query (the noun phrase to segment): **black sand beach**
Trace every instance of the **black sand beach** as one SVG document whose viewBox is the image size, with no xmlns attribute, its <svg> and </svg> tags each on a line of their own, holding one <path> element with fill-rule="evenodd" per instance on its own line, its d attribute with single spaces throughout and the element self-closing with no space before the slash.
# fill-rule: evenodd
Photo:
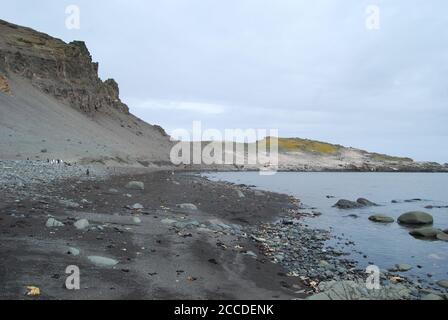
<svg viewBox="0 0 448 320">
<path fill-rule="evenodd" d="M 296 278 L 286 277 L 283 269 L 259 255 L 253 243 L 242 230 L 246 226 L 273 220 L 283 211 L 292 205 L 288 196 L 259 192 L 222 183 L 213 183 L 203 178 L 189 174 L 161 171 L 144 173 L 119 175 L 97 180 L 91 176 L 88 180 L 70 179 L 25 187 L 25 193 L 14 188 L 3 189 L 0 207 L 0 255 L 3 261 L 0 265 L 0 299 L 25 299 L 26 286 L 37 286 L 41 291 L 40 299 L 291 299 L 304 297 L 304 293 L 296 294 L 302 287 Z M 81 274 L 81 290 L 70 291 L 65 288 L 66 268 L 69 264 L 79 266 Z M 93 256 L 114 259 L 118 263 L 113 266 L 96 265 L 88 259 Z M 144 191 L 124 188 L 129 181 L 142 181 L 145 185 Z M 74 227 L 74 222 L 86 218 L 90 225 L 81 231 Z M 60 227 L 46 227 L 49 216 L 65 225 Z M 197 210 L 178 208 L 185 203 L 197 205 Z M 140 203 L 143 209 L 134 210 L 125 207 Z"/>
</svg>

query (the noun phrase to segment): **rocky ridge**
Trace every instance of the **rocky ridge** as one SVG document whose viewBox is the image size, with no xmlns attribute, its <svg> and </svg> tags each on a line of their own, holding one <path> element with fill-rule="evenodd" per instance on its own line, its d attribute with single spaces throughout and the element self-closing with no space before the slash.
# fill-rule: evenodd
<svg viewBox="0 0 448 320">
<path fill-rule="evenodd" d="M 81 41 L 74 41 L 67 44 L 61 40 L 53 38 L 47 35 L 28 28 L 22 27 L 0 20 L 0 91 L 9 92 L 6 77 L 12 73 L 30 80 L 33 85 L 40 90 L 73 107 L 88 113 L 105 110 L 110 107 L 124 113 L 129 113 L 128 107 L 119 99 L 119 87 L 115 80 L 111 79 L 103 81 L 99 78 L 98 73 L 99 64 L 92 61 L 92 57 L 85 43 Z"/>
</svg>

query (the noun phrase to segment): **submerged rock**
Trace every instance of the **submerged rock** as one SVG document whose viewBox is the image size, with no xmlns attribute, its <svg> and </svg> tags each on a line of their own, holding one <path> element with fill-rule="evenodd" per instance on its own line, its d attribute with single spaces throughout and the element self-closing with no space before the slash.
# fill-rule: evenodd
<svg viewBox="0 0 448 320">
<path fill-rule="evenodd" d="M 378 206 L 378 205 L 364 198 L 358 198 L 356 202 L 344 199 L 339 200 L 333 207 L 336 207 L 340 209 L 353 209 L 365 207 L 374 206 Z"/>
<path fill-rule="evenodd" d="M 417 237 L 425 238 L 430 239 L 435 239 L 440 232 L 441 234 L 441 230 L 430 227 L 424 227 L 426 228 L 421 228 L 413 230 L 410 233 L 410 235 Z"/>
<path fill-rule="evenodd" d="M 396 264 L 391 270 L 391 271 L 406 272 L 411 270 L 414 268 L 410 265 L 406 264 Z"/>
<path fill-rule="evenodd" d="M 443 279 L 445 280 L 441 280 L 437 282 L 437 285 L 446 289 L 448 289 L 448 279 Z"/>
<path fill-rule="evenodd" d="M 372 202 L 367 199 L 363 198 L 359 198 L 358 200 L 357 198 L 357 203 L 361 204 L 363 206 L 378 206 L 377 204 Z"/>
<path fill-rule="evenodd" d="M 336 207 L 340 209 L 353 209 L 363 207 L 361 206 L 364 206 L 359 203 L 351 201 L 344 199 L 342 199 L 338 201 L 333 207 Z"/>
<path fill-rule="evenodd" d="M 429 300 L 431 301 L 444 300 L 444 298 L 438 295 L 431 293 L 429 294 L 428 294 L 422 297 L 422 300 Z"/>
<path fill-rule="evenodd" d="M 416 211 L 412 211 L 414 212 L 409 212 L 402 215 L 398 218 L 398 222 L 402 224 L 421 225 L 432 224 L 433 222 L 433 217 L 429 214 L 424 212 Z"/>
<path fill-rule="evenodd" d="M 139 190 L 143 191 L 145 188 L 145 186 L 143 182 L 137 181 L 132 181 L 127 184 L 126 184 L 125 188 L 131 190 Z"/>
<path fill-rule="evenodd" d="M 384 215 L 373 215 L 369 217 L 369 220 L 374 222 L 381 223 L 391 223 L 395 222 L 395 219 L 391 217 Z"/>
<path fill-rule="evenodd" d="M 437 239 L 441 241 L 448 241 L 448 233 L 444 232 L 439 232 L 436 236 Z"/>
</svg>

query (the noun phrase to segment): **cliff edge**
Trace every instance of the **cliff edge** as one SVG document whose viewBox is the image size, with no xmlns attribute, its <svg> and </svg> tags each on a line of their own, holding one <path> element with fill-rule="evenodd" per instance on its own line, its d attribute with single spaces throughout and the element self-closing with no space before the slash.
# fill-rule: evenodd
<svg viewBox="0 0 448 320">
<path fill-rule="evenodd" d="M 0 159 L 60 159 L 88 163 L 97 163 L 125 165 L 144 165 L 168 163 L 171 144 L 169 137 L 161 127 L 148 124 L 129 113 L 129 107 L 120 100 L 118 83 L 113 79 L 101 80 L 98 75 L 99 64 L 93 61 L 85 42 L 75 41 L 68 43 L 32 29 L 23 27 L 0 20 Z"/>
</svg>

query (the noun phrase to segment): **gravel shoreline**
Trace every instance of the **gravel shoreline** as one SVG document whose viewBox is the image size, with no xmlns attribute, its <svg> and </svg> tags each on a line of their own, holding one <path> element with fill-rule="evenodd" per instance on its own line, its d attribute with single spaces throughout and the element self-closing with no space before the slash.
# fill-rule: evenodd
<svg viewBox="0 0 448 320">
<path fill-rule="evenodd" d="M 341 238 L 347 251 L 326 246 L 326 241 L 334 237 L 329 231 L 312 229 L 303 222 L 303 218 L 320 214 L 304 210 L 298 200 L 288 196 L 254 190 L 249 186 L 210 181 L 194 174 L 168 171 L 115 170 L 101 167 L 30 161 L 0 161 L 0 190 L 3 200 L 0 206 L 0 239 L 4 245 L 0 249 L 4 262 L 0 268 L 0 285 L 5 288 L 0 299 L 23 299 L 23 288 L 33 283 L 43 288 L 42 299 L 114 299 L 123 298 L 146 299 L 304 299 L 448 299 L 447 291 L 423 288 L 419 285 L 388 271 L 381 271 L 382 290 L 366 290 L 367 275 L 354 260 L 347 259 L 348 248 L 354 244 Z M 63 266 L 74 262 L 84 268 L 89 286 L 78 296 L 62 288 Z M 125 187 L 131 181 L 142 181 L 145 190 L 130 190 Z M 97 259 L 118 263 L 110 270 L 94 264 Z M 67 252 L 79 253 L 79 257 L 67 256 Z M 99 289 L 106 286 L 112 288 L 106 292 Z M 34 261 L 31 265 L 23 261 Z M 13 267 L 15 273 L 8 272 Z"/>
</svg>

